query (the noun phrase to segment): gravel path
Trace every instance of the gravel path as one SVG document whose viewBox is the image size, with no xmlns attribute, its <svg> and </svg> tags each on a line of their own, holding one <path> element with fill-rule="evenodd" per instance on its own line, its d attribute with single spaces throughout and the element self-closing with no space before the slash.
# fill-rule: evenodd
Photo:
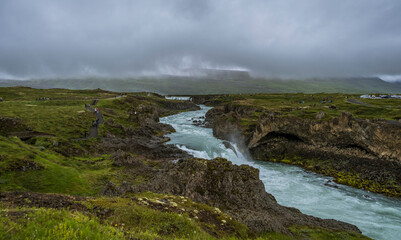
<svg viewBox="0 0 401 240">
<path fill-rule="evenodd" d="M 349 99 L 346 101 L 356 104 L 368 106 L 372 106 L 372 105 L 365 103 L 359 101 L 355 99 Z"/>
<path fill-rule="evenodd" d="M 89 134 L 88 138 L 97 138 L 98 136 L 98 128 L 99 124 L 103 124 L 104 122 L 103 116 L 101 112 L 99 110 L 97 111 L 90 106 L 91 105 L 85 104 L 85 108 L 94 113 L 96 113 L 96 121 L 94 121 L 92 122 L 92 126 L 90 127 Z M 93 103 L 96 104 L 97 102 L 97 100 L 94 100 Z"/>
</svg>

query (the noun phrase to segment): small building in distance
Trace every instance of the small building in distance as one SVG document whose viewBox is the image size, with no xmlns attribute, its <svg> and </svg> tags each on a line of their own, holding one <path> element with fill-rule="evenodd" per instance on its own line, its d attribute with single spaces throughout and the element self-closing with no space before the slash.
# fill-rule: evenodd
<svg viewBox="0 0 401 240">
<path fill-rule="evenodd" d="M 371 95 L 361 95 L 360 98 L 369 99 L 401 99 L 401 95 L 381 95 L 377 96 L 373 94 Z"/>
</svg>

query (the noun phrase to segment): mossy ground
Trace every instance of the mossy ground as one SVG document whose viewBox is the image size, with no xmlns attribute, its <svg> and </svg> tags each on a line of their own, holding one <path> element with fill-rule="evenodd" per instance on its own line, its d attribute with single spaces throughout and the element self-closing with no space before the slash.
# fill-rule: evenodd
<svg viewBox="0 0 401 240">
<path fill-rule="evenodd" d="M 0 155 L 1 159 L 0 166 L 0 191 L 9 191 L 13 190 L 26 191 L 42 192 L 65 193 L 79 195 L 91 195 L 96 194 L 104 181 L 113 177 L 117 170 L 112 164 L 108 156 L 92 157 L 93 156 L 83 157 L 67 157 L 53 151 L 46 149 L 41 146 L 30 145 L 25 143 L 16 137 L 7 138 L 0 135 Z"/>
<path fill-rule="evenodd" d="M 401 100 L 397 99 L 360 99 L 358 95 L 334 93 L 320 93 L 310 94 L 298 93 L 296 94 L 245 94 L 239 95 L 237 94 L 223 95 L 218 96 L 212 100 L 221 103 L 229 103 L 235 105 L 248 107 L 257 109 L 251 116 L 241 119 L 244 126 L 256 123 L 262 111 L 262 110 L 279 112 L 283 116 L 291 116 L 304 118 L 315 119 L 317 113 L 324 112 L 325 116 L 319 121 L 327 120 L 335 117 L 339 117 L 342 111 L 349 111 L 354 117 L 362 119 L 374 119 L 397 120 L 401 119 Z M 356 100 L 367 105 L 353 103 L 348 101 L 352 99 Z M 325 99 L 327 103 L 321 103 Z"/>
<path fill-rule="evenodd" d="M 22 141 L 11 133 L 0 137 L 0 191 L 18 190 L 27 191 L 63 193 L 83 195 L 96 195 L 105 181 L 122 182 L 122 167 L 113 166 L 110 155 L 100 155 L 92 150 L 100 139 L 83 139 L 84 131 L 88 132 L 92 122 L 95 118 L 94 114 L 85 109 L 85 104 L 91 104 L 93 100 L 98 99 L 97 107 L 102 111 L 105 121 L 112 117 L 115 123 L 133 129 L 138 127 L 137 123 L 128 120 L 129 113 L 132 108 L 141 105 L 147 106 L 160 104 L 162 98 L 154 94 L 140 93 L 128 94 L 127 99 L 121 97 L 121 93 L 114 93 L 101 90 L 81 90 L 51 89 L 46 90 L 21 87 L 13 88 L 0 88 L 0 95 L 6 100 L 0 103 L 0 117 L 12 117 L 20 120 L 24 126 L 28 126 L 33 131 L 47 134 L 47 136 L 35 136 Z M 101 124 L 99 130 L 99 135 L 103 136 L 107 133 L 118 134 L 122 130 Z M 50 100 L 35 100 L 40 97 L 52 98 Z M 137 183 L 145 180 L 138 176 Z"/>
</svg>

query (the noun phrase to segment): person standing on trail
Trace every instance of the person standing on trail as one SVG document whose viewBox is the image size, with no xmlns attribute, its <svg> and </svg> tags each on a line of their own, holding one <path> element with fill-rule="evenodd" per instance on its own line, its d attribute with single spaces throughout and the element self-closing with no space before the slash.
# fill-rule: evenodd
<svg viewBox="0 0 401 240">
<path fill-rule="evenodd" d="M 0 102 L 4 101 L 3 100 L 2 96 L 1 98 L 0 96 Z"/>
</svg>

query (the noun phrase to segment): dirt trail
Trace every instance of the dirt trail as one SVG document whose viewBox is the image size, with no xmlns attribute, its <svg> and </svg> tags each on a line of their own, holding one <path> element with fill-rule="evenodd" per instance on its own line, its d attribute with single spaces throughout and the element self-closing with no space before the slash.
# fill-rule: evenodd
<svg viewBox="0 0 401 240">
<path fill-rule="evenodd" d="M 85 103 L 85 108 L 92 112 L 96 114 L 96 120 L 92 122 L 92 126 L 90 128 L 88 138 L 97 138 L 98 136 L 98 127 L 99 125 L 104 123 L 104 121 L 102 113 L 97 109 L 96 110 L 91 107 L 90 105 L 86 104 Z M 92 105 L 96 105 L 98 101 L 97 99 L 92 102 Z"/>
<path fill-rule="evenodd" d="M 93 109 L 89 104 L 85 104 L 85 108 L 92 112 L 96 114 L 96 120 L 92 122 L 92 126 L 89 129 L 89 134 L 88 138 L 95 138 L 99 137 L 99 124 L 104 124 L 103 115 L 99 110 L 100 109 Z M 98 99 L 94 99 L 92 103 L 92 106 L 96 106 Z"/>
<path fill-rule="evenodd" d="M 368 106 L 372 107 L 372 105 L 365 103 L 359 101 L 355 99 L 348 99 L 347 101 L 352 103 L 361 105 Z"/>
</svg>

